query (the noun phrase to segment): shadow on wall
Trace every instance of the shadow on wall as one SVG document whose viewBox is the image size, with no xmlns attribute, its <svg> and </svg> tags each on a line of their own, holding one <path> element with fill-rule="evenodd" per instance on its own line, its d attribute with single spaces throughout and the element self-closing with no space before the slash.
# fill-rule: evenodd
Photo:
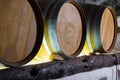
<svg viewBox="0 0 120 80">
<path fill-rule="evenodd" d="M 117 38 L 116 44 L 114 49 L 113 52 L 120 52 L 120 33 L 118 33 Z M 120 29 L 120 16 L 118 16 L 118 25 Z"/>
</svg>

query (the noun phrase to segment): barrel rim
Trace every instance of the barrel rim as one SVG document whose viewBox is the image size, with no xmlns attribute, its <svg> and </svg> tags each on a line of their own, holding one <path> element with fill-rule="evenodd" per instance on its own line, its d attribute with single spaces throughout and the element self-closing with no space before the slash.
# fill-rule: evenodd
<svg viewBox="0 0 120 80">
<path fill-rule="evenodd" d="M 76 52 L 69 56 L 64 53 L 60 53 L 63 55 L 67 57 L 68 58 L 73 58 L 80 54 L 80 53 L 82 50 L 84 46 L 86 38 L 86 20 L 84 11 L 82 7 L 79 2 L 73 0 L 69 0 L 67 1 L 63 4 L 68 3 L 69 3 L 75 6 L 79 13 L 81 17 L 82 27 L 83 25 L 82 30 L 82 36 L 80 44 L 77 50 L 76 51 Z M 59 40 L 58 41 L 59 43 Z M 63 57 L 63 56 L 62 55 L 62 57 Z"/>
<path fill-rule="evenodd" d="M 114 36 L 112 43 L 110 47 L 107 51 L 104 52 L 108 52 L 106 53 L 111 52 L 115 45 L 117 37 L 117 26 L 118 28 L 117 22 L 117 18 L 115 9 L 111 6 L 107 6 L 106 9 L 109 9 L 113 17 L 114 23 L 114 34 L 113 38 Z"/>
<path fill-rule="evenodd" d="M 5 60 L 1 59 L 0 58 L 0 62 L 4 64 L 5 66 L 12 67 L 17 67 L 25 64 L 32 60 L 38 52 L 42 43 L 43 35 L 43 28 L 44 30 L 43 25 L 44 25 L 43 22 L 43 18 L 42 14 L 41 9 L 38 4 L 36 0 L 28 0 L 27 2 L 29 3 L 34 13 L 34 14 L 36 21 L 36 27 L 37 31 L 35 43 L 33 48 L 30 54 L 24 59 L 19 62 L 9 62 Z"/>
</svg>

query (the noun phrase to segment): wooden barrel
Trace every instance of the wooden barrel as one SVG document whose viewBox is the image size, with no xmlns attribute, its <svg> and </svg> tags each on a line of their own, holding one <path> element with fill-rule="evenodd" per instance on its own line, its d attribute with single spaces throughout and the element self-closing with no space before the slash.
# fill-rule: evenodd
<svg viewBox="0 0 120 80">
<path fill-rule="evenodd" d="M 67 57 L 68 56 L 73 56 L 77 54 L 78 55 L 82 49 L 84 44 L 85 36 L 85 32 L 84 28 L 85 30 L 84 13 L 82 10 L 83 10 L 81 6 L 77 5 L 77 3 L 71 2 L 72 3 L 66 2 L 68 3 L 64 3 L 61 8 L 59 12 L 58 18 L 57 21 L 57 34 L 61 49 Z"/>
<path fill-rule="evenodd" d="M 48 1 L 49 0 L 43 0 L 45 1 L 39 0 L 38 1 L 39 5 L 40 5 L 43 12 L 44 20 L 45 36 L 44 34 L 45 40 L 49 49 L 52 54 L 58 54 L 64 58 L 68 58 L 75 57 L 80 53 L 83 47 L 85 42 L 85 38 L 86 34 L 85 34 L 86 29 L 84 12 L 82 8 L 79 4 L 78 2 L 69 0 L 68 1 L 64 0 L 53 0 L 49 1 L 49 4 L 47 3 Z M 48 5 L 46 6 L 42 4 L 46 4 Z"/>
<path fill-rule="evenodd" d="M 33 11 L 30 5 L 27 1 L 28 0 L 0 0 L 0 62 L 8 66 L 19 66 L 24 64 L 28 62 L 36 55 L 40 48 L 42 42 L 43 34 L 43 23 L 42 14 L 37 3 L 33 0 L 31 4 L 33 7 Z"/>
<path fill-rule="evenodd" d="M 87 32 L 86 34 L 87 34 L 86 42 L 82 52 L 83 52 L 82 54 L 87 51 L 86 55 L 87 54 L 95 52 L 99 52 L 101 53 L 110 52 L 113 48 L 114 46 L 116 41 L 117 31 L 117 22 L 115 10 L 112 7 L 108 6 L 101 6 L 93 5 L 85 4 L 87 5 L 83 5 L 83 6 L 86 16 L 87 21 L 86 19 Z"/>
</svg>

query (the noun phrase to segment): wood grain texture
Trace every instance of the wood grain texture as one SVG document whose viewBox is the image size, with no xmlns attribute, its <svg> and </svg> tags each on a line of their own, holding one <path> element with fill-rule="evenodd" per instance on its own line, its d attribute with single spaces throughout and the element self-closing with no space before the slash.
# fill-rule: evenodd
<svg viewBox="0 0 120 80">
<path fill-rule="evenodd" d="M 100 34 L 103 47 L 105 51 L 109 50 L 110 46 L 111 47 L 114 40 L 114 35 L 115 25 L 113 16 L 112 12 L 108 9 L 106 8 L 103 13 L 100 27 Z"/>
<path fill-rule="evenodd" d="M 36 25 L 34 15 L 32 10 L 28 2 L 27 1 L 27 0 L 0 0 L 1 1 L 2 1 L 2 6 L 0 6 L 0 13 L 1 11 L 0 16 L 0 58 L 3 60 L 10 62 L 18 62 L 22 60 L 27 57 L 32 50 L 32 48 L 33 48 L 36 36 Z"/>
<path fill-rule="evenodd" d="M 57 25 L 57 33 L 59 42 L 63 52 L 67 55 L 69 56 L 74 54 L 77 50 L 81 42 L 82 36 L 82 23 L 80 14 L 78 10 L 73 4 L 69 3 L 65 3 L 61 8 L 58 16 Z"/>
</svg>

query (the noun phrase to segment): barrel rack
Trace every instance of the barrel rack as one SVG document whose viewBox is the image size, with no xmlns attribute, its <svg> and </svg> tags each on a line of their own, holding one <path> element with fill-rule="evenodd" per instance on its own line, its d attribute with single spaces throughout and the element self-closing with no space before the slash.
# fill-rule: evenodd
<svg viewBox="0 0 120 80">
<path fill-rule="evenodd" d="M 119 54 L 103 55 L 98 55 L 86 56 L 70 59 L 61 61 L 57 60 L 54 60 L 54 61 L 42 64 L 33 65 L 29 66 L 20 67 L 16 68 L 12 68 L 3 70 L 0 71 L 0 80 L 45 80 L 61 78 L 66 76 L 70 76 L 78 73 L 86 72 L 94 70 L 103 68 L 104 67 L 111 67 L 117 65 L 119 65 L 120 63 L 120 54 L 118 53 Z"/>
<path fill-rule="evenodd" d="M 24 66 L 15 68 L 11 68 L 2 70 L 0 70 L 0 80 L 43 80 L 54 79 L 61 78 L 66 76 L 70 76 L 78 73 L 86 72 L 94 70 L 99 69 L 106 67 L 110 67 L 119 65 L 120 63 L 120 53 L 115 53 L 117 54 L 103 55 L 95 55 L 79 57 L 65 60 L 55 60 L 47 63 L 32 65 L 28 66 Z M 118 6 L 116 5 L 119 4 L 114 1 L 119 1 L 120 3 L 120 0 L 114 0 L 112 1 L 114 2 L 110 2 L 113 0 L 110 1 L 110 0 L 109 1 L 105 0 L 107 1 L 101 4 L 105 4 L 112 5 L 117 10 L 118 10 L 117 14 L 120 15 L 120 10 L 117 9 L 120 8 L 120 6 Z M 81 2 L 85 3 L 85 0 L 81 0 Z M 120 29 L 119 30 L 120 32 Z"/>
</svg>

